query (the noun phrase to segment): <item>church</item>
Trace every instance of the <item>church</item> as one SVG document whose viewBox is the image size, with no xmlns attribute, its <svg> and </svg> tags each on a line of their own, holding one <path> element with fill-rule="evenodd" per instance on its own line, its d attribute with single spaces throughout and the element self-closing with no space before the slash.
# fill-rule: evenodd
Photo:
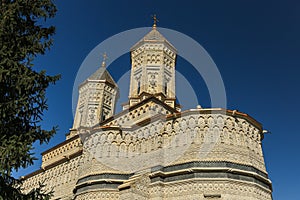
<svg viewBox="0 0 300 200">
<path fill-rule="evenodd" d="M 52 199 L 71 200 L 98 200 L 191 200 L 272 200 L 272 185 L 266 170 L 262 148 L 262 141 L 264 137 L 262 125 L 249 115 L 235 110 L 230 110 L 223 108 L 202 108 L 198 105 L 195 109 L 183 110 L 176 102 L 175 85 L 175 73 L 177 50 L 158 30 L 155 22 L 151 30 L 130 49 L 131 73 L 128 102 L 122 104 L 123 110 L 115 115 L 115 109 L 119 94 L 118 86 L 106 68 L 105 58 L 100 67 L 87 79 L 79 87 L 79 96 L 73 126 L 66 136 L 66 140 L 42 153 L 42 164 L 40 169 L 23 177 L 24 182 L 23 186 L 25 192 L 37 187 L 42 183 L 46 184 L 46 190 L 54 192 Z"/>
</svg>

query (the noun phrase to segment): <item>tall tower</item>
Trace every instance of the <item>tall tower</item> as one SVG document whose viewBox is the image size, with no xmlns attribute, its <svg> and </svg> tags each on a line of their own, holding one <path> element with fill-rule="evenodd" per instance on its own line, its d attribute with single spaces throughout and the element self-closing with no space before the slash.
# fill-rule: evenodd
<svg viewBox="0 0 300 200">
<path fill-rule="evenodd" d="M 119 96 L 118 86 L 117 85 L 107 70 L 105 61 L 106 59 L 106 54 L 104 54 L 102 64 L 100 68 L 85 81 L 79 86 L 79 95 L 77 107 L 73 127 L 73 129 L 77 129 L 79 127 L 91 127 L 97 124 L 114 115 L 116 101 Z"/>
<path fill-rule="evenodd" d="M 156 25 L 156 18 L 154 18 L 154 23 L 151 31 L 146 35 L 137 43 L 131 48 L 131 79 L 130 86 L 129 103 L 129 107 L 143 100 L 150 96 L 155 96 L 171 107 L 175 108 L 175 101 L 176 103 L 175 94 L 175 71 L 176 55 L 177 51 L 173 45 L 157 30 Z"/>
</svg>

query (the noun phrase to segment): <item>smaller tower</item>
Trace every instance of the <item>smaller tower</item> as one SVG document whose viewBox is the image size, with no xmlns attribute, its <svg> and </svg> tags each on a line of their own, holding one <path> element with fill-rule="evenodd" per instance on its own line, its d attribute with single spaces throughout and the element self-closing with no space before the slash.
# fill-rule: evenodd
<svg viewBox="0 0 300 200">
<path fill-rule="evenodd" d="M 79 86 L 79 96 L 76 111 L 73 127 L 74 130 L 80 127 L 91 127 L 96 125 L 108 118 L 114 115 L 115 108 L 116 102 L 119 97 L 119 91 L 117 85 L 109 73 L 106 68 L 106 61 L 107 57 L 105 53 L 103 56 L 103 61 L 101 67 L 85 81 Z"/>
</svg>

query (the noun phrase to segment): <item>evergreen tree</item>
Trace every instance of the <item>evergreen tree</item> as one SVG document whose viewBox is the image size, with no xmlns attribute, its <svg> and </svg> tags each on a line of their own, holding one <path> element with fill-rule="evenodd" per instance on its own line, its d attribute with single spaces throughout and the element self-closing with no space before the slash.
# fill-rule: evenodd
<svg viewBox="0 0 300 200">
<path fill-rule="evenodd" d="M 56 126 L 49 130 L 44 130 L 40 124 L 44 112 L 47 108 L 45 93 L 49 85 L 53 84 L 59 79 L 59 75 L 53 76 L 47 75 L 45 71 L 41 71 L 35 70 L 33 61 L 36 56 L 45 54 L 52 44 L 52 36 L 55 31 L 55 27 L 51 26 L 46 27 L 42 25 L 47 19 L 54 17 L 56 12 L 56 8 L 52 0 L 0 0 L 0 199 L 46 199 L 50 196 L 44 194 L 41 188 L 35 189 L 26 195 L 21 192 L 21 182 L 13 178 L 11 174 L 13 170 L 17 170 L 22 167 L 26 167 L 33 164 L 34 156 L 31 152 L 33 143 L 37 141 L 41 143 L 47 143 L 56 131 Z"/>
</svg>

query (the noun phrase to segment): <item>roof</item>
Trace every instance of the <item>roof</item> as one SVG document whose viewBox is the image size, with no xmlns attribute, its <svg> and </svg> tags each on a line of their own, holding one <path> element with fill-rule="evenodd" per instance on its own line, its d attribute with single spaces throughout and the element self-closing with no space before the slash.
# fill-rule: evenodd
<svg viewBox="0 0 300 200">
<path fill-rule="evenodd" d="M 104 80 L 111 84 L 112 84 L 112 85 L 117 87 L 117 85 L 110 74 L 107 70 L 106 67 L 102 66 L 97 70 L 87 79 L 90 80 Z"/>
<path fill-rule="evenodd" d="M 142 101 L 137 103 L 126 109 L 117 114 L 110 117 L 100 123 L 101 126 L 104 126 L 110 122 L 124 115 L 125 115 L 134 110 L 137 109 L 145 104 L 145 103 L 152 102 L 156 104 L 160 105 L 172 113 L 177 113 L 179 112 L 175 109 L 171 107 L 167 104 L 156 98 L 155 95 L 152 95 L 147 98 L 143 100 Z"/>
<path fill-rule="evenodd" d="M 167 39 L 158 31 L 158 30 L 153 28 L 149 33 L 144 36 L 143 40 L 150 40 L 163 41 Z"/>
<path fill-rule="evenodd" d="M 138 42 L 134 45 L 132 45 L 134 46 L 130 49 L 133 50 L 137 48 L 142 44 L 149 42 L 151 43 L 152 42 L 160 42 L 165 43 L 175 51 L 177 51 L 175 47 L 155 28 L 151 28 L 153 29 L 148 33 Z"/>
</svg>

